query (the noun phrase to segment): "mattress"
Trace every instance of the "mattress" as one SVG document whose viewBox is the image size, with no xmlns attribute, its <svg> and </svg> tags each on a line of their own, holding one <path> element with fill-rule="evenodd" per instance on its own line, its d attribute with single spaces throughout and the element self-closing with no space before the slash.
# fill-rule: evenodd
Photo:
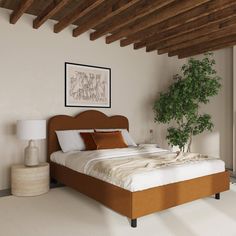
<svg viewBox="0 0 236 236">
<path fill-rule="evenodd" d="M 177 165 L 164 165 L 160 168 L 154 168 L 148 169 L 143 168 L 139 171 L 119 179 L 119 181 L 116 179 L 118 175 L 112 176 L 112 169 L 109 174 L 91 171 L 94 164 L 99 161 L 106 160 L 116 160 L 120 159 L 128 162 L 133 159 L 137 159 L 142 156 L 148 155 L 153 157 L 167 153 L 170 151 L 154 147 L 149 148 L 141 147 L 133 147 L 131 148 L 114 149 L 85 151 L 80 151 L 65 153 L 61 151 L 52 153 L 50 157 L 51 161 L 69 168 L 75 171 L 92 176 L 130 191 L 132 192 L 144 190 L 146 189 L 165 185 L 195 178 L 218 173 L 225 171 L 225 163 L 221 160 L 217 158 L 207 158 L 197 161 L 197 160 L 179 164 Z M 123 175 L 119 172 L 119 176 Z"/>
</svg>

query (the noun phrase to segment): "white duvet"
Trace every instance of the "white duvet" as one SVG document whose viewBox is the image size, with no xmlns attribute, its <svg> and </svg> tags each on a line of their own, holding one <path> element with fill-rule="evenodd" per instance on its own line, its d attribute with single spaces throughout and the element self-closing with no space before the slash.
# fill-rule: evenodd
<svg viewBox="0 0 236 236">
<path fill-rule="evenodd" d="M 189 155 L 187 159 L 183 154 L 176 159 L 176 154 L 160 148 L 152 147 L 128 147 L 130 148 L 114 149 L 109 149 L 63 153 L 61 151 L 53 153 L 51 156 L 52 161 L 65 166 L 73 170 L 86 174 L 131 191 L 138 191 L 154 187 L 190 179 L 221 172 L 225 170 L 224 162 L 216 158 L 210 158 L 200 155 Z"/>
</svg>

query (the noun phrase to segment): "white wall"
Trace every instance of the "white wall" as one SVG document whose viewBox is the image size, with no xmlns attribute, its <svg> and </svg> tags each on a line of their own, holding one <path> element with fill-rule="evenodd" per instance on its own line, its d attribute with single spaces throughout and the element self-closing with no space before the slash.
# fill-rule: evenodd
<svg viewBox="0 0 236 236">
<path fill-rule="evenodd" d="M 71 27 L 58 34 L 53 33 L 53 22 L 49 21 L 38 30 L 32 29 L 32 21 L 33 17 L 28 15 L 21 18 L 16 25 L 9 24 L 9 11 L 1 9 L 0 12 L 1 19 L 0 24 L 0 81 L 1 81 L 0 92 L 0 189 L 8 188 L 10 184 L 10 166 L 14 163 L 21 163 L 23 160 L 23 152 L 24 148 L 27 143 L 17 140 L 15 133 L 15 124 L 17 119 L 46 119 L 57 114 L 65 114 L 74 115 L 85 109 L 64 107 L 64 61 L 108 67 L 112 69 L 112 109 L 99 109 L 109 115 L 118 114 L 123 114 L 129 118 L 131 133 L 137 142 L 143 142 L 149 138 L 149 129 L 157 126 L 153 121 L 153 117 L 152 106 L 158 92 L 166 88 L 170 81 L 171 76 L 175 73 L 181 62 L 175 58 L 169 58 L 166 56 L 159 56 L 155 53 L 147 53 L 143 50 L 133 50 L 132 47 L 121 48 L 118 43 L 107 45 L 105 43 L 104 38 L 93 42 L 89 40 L 88 33 L 78 38 L 73 38 L 71 34 Z M 40 144 L 41 150 L 41 160 L 45 160 L 45 141 Z M 159 134 L 162 132 L 156 129 L 156 135 L 163 141 Z"/>
</svg>

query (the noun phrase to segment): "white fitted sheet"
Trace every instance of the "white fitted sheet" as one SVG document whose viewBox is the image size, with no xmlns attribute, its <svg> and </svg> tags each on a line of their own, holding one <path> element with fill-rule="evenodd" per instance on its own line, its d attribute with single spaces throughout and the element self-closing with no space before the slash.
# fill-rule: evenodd
<svg viewBox="0 0 236 236">
<path fill-rule="evenodd" d="M 110 179 L 102 178 L 98 175 L 93 177 L 100 179 L 128 190 L 133 192 L 155 187 L 186 180 L 213 174 L 225 171 L 225 163 L 221 160 L 217 158 L 213 159 L 207 159 L 190 163 L 186 163 L 179 165 L 167 166 L 159 168 L 154 171 L 146 172 L 132 175 L 127 181 L 123 181 L 122 183 L 118 184 L 114 182 Z M 124 158 L 139 154 L 139 155 L 146 154 L 158 154 L 166 152 L 167 150 L 152 147 L 152 148 L 133 147 L 131 148 L 127 148 L 107 150 L 80 151 L 65 153 L 61 151 L 55 152 L 51 155 L 51 161 L 56 163 L 67 167 L 71 169 L 79 172 L 85 174 L 89 164 L 94 160 L 100 159 L 115 158 L 120 157 Z"/>
</svg>

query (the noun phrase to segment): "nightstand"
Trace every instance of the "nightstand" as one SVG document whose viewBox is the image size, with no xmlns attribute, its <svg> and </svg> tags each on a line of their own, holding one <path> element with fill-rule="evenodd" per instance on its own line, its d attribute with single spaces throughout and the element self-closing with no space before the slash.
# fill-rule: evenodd
<svg viewBox="0 0 236 236">
<path fill-rule="evenodd" d="M 18 196 L 35 196 L 43 194 L 49 191 L 49 164 L 47 163 L 41 163 L 37 166 L 30 167 L 26 167 L 25 165 L 13 165 L 11 169 L 11 190 L 13 195 Z"/>
</svg>

